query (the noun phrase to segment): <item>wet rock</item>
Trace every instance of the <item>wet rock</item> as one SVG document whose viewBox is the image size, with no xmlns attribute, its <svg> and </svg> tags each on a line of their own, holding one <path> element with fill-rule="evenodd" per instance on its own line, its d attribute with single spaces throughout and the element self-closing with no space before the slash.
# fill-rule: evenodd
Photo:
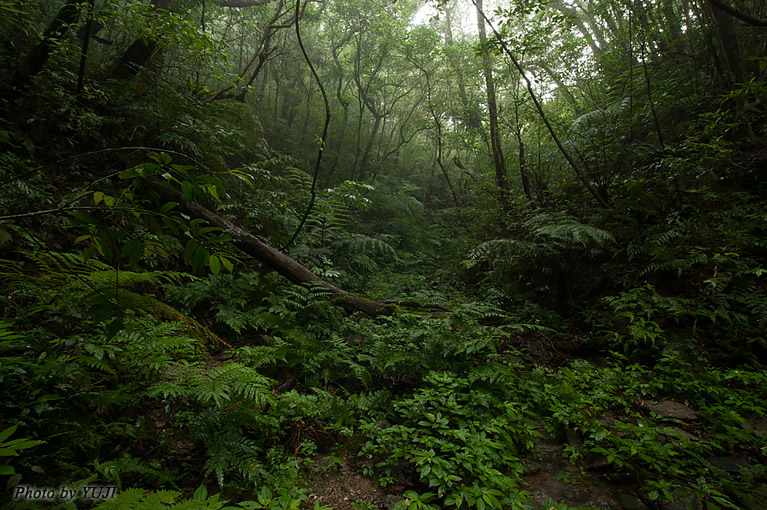
<svg viewBox="0 0 767 510">
<path fill-rule="evenodd" d="M 747 463 L 743 460 L 730 456 L 715 456 L 707 459 L 710 464 L 715 467 L 726 472 L 735 474 L 739 473 L 742 467 L 746 467 Z"/>
<path fill-rule="evenodd" d="M 635 496 L 628 494 L 619 494 L 619 501 L 623 510 L 646 510 L 647 508 L 641 500 Z"/>
<path fill-rule="evenodd" d="M 570 445 L 574 447 L 576 451 L 580 451 L 583 445 L 582 437 L 576 432 L 571 430 L 567 430 L 566 433 L 567 441 Z"/>
<path fill-rule="evenodd" d="M 535 474 L 540 472 L 541 470 L 541 465 L 538 463 L 531 461 L 523 461 L 523 464 L 528 474 Z"/>
<path fill-rule="evenodd" d="M 670 400 L 661 400 L 656 402 L 650 401 L 644 402 L 642 406 L 647 410 L 655 413 L 664 417 L 688 421 L 693 421 L 699 419 L 700 415 L 696 411 L 681 403 Z"/>
<path fill-rule="evenodd" d="M 658 506 L 659 510 L 703 510 L 703 502 L 696 496 L 686 491 L 680 490 L 676 490 L 674 493 L 674 500 L 661 502 Z"/>
<path fill-rule="evenodd" d="M 636 483 L 636 476 L 628 471 L 615 470 L 602 474 L 603 478 L 608 481 L 612 484 L 619 485 L 630 485 Z"/>
<path fill-rule="evenodd" d="M 391 494 L 386 494 L 381 500 L 380 506 L 381 510 L 392 510 L 394 507 L 402 498 L 396 496 Z"/>
<path fill-rule="evenodd" d="M 761 438 L 767 437 L 767 419 L 755 418 L 757 419 L 753 419 L 743 427 L 752 430 Z"/>
<path fill-rule="evenodd" d="M 593 472 L 598 472 L 602 473 L 610 471 L 614 469 L 614 467 L 612 463 L 608 461 L 606 456 L 596 454 L 592 454 L 587 457 L 584 462 L 584 465 L 587 470 Z"/>
<path fill-rule="evenodd" d="M 586 500 L 590 497 L 590 493 L 589 488 L 578 486 L 571 486 L 566 488 L 562 491 L 561 495 L 565 500 L 570 501 L 574 501 L 578 502 Z"/>
<path fill-rule="evenodd" d="M 657 427 L 656 430 L 662 434 L 668 436 L 678 438 L 685 438 L 691 441 L 698 441 L 701 439 L 699 437 L 678 427 L 666 428 Z"/>
</svg>

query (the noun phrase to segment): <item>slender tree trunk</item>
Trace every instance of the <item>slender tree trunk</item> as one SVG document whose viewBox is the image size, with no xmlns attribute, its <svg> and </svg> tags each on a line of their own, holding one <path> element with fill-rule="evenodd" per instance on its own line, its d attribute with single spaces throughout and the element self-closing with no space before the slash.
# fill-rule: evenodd
<svg viewBox="0 0 767 510">
<path fill-rule="evenodd" d="M 452 66 L 456 77 L 459 93 L 459 97 L 463 106 L 464 114 L 463 123 L 470 129 L 476 129 L 480 127 L 481 123 L 480 115 L 476 107 L 470 104 L 466 91 L 465 78 L 460 63 L 457 62 L 452 52 L 448 54 L 448 59 Z M 451 7 L 447 5 L 445 9 L 446 23 L 446 44 L 451 47 L 454 46 L 451 18 Z"/>
<path fill-rule="evenodd" d="M 76 90 L 76 96 L 79 100 L 83 92 L 85 80 L 86 66 L 93 21 L 94 7 L 94 0 L 88 0 L 88 12 L 84 35 L 82 43 L 81 53 Z"/>
<path fill-rule="evenodd" d="M 739 37 L 738 30 L 731 16 L 714 6 L 710 9 L 715 22 L 718 40 L 722 56 L 723 63 L 728 73 L 727 77 L 731 85 L 735 83 L 745 83 L 745 72 L 740 50 L 738 45 Z"/>
<path fill-rule="evenodd" d="M 345 145 L 344 141 L 345 133 L 347 128 L 348 120 L 349 101 L 342 95 L 343 87 L 343 68 L 339 61 L 339 54 L 340 46 L 332 48 L 332 53 L 338 74 L 338 82 L 336 88 L 336 97 L 344 112 L 342 120 L 340 133 L 338 137 L 338 143 L 333 160 L 330 165 L 327 172 L 328 178 L 332 176 L 336 169 L 340 159 L 340 155 Z"/>
<path fill-rule="evenodd" d="M 368 170 L 369 158 L 373 143 L 380 127 L 383 116 L 375 116 L 375 120 L 372 131 L 369 135 L 367 143 L 360 163 L 359 176 L 359 180 L 363 180 L 366 179 Z"/>
<path fill-rule="evenodd" d="M 591 49 L 594 55 L 598 55 L 601 51 L 601 45 L 604 45 L 604 40 L 601 35 L 601 31 L 592 26 L 592 32 L 585 25 L 582 18 L 584 16 L 589 17 L 589 14 L 583 11 L 583 16 L 579 14 L 578 10 L 573 7 L 566 5 L 563 1 L 559 0 L 552 4 L 552 7 L 562 13 L 569 16 L 569 21 L 572 22 L 584 38 Z M 601 40 L 599 45 L 595 39 L 596 36 Z"/>
<path fill-rule="evenodd" d="M 358 115 L 356 131 L 356 137 L 355 152 L 351 167 L 350 180 L 357 180 L 357 167 L 361 153 L 362 135 L 362 126 L 365 109 L 361 99 L 358 99 Z"/>
<path fill-rule="evenodd" d="M 477 22 L 482 55 L 482 68 L 486 86 L 490 129 L 490 142 L 492 155 L 495 168 L 495 180 L 499 191 L 502 208 L 506 211 L 507 194 L 509 187 L 501 145 L 498 124 L 496 92 L 492 71 L 492 62 L 487 47 L 487 40 L 482 0 L 476 0 Z"/>
<path fill-rule="evenodd" d="M 560 152 L 589 192 L 596 200 L 606 208 L 610 208 L 609 203 L 605 199 L 593 186 L 584 173 L 579 165 L 562 143 L 546 115 L 540 102 L 532 87 L 532 84 L 520 63 L 506 44 L 501 36 L 492 25 L 484 13 L 481 7 L 481 1 L 476 0 L 472 0 L 477 10 L 478 15 L 485 19 L 490 26 L 495 36 L 505 53 L 513 63 L 520 76 L 525 82 L 529 94 L 540 117 Z M 583 164 L 588 173 L 590 170 L 585 162 Z"/>
<path fill-rule="evenodd" d="M 562 80 L 560 76 L 555 73 L 545 61 L 539 61 L 541 62 L 536 62 L 553 81 L 557 86 L 557 92 L 562 92 L 566 100 L 573 108 L 574 114 L 576 117 L 580 116 L 581 109 L 577 101 L 570 90 L 570 89 Z"/>
</svg>

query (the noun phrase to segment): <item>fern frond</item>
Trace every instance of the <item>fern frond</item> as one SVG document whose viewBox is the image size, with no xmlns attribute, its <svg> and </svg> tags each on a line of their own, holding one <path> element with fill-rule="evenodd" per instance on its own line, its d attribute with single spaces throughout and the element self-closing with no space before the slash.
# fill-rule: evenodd
<svg viewBox="0 0 767 510">
<path fill-rule="evenodd" d="M 367 254 L 368 253 L 396 258 L 396 251 L 390 244 L 382 240 L 363 234 L 351 234 L 350 236 L 336 241 L 331 245 L 335 250 L 342 251 L 349 253 Z"/>
<path fill-rule="evenodd" d="M 263 376 L 254 369 L 235 362 L 230 362 L 223 365 L 210 367 L 200 363 L 192 364 L 184 362 L 172 366 L 165 373 L 166 380 L 157 383 L 151 387 L 149 392 L 150 396 L 176 397 L 187 398 L 202 404 L 214 403 L 218 408 L 222 408 L 231 401 L 247 401 L 260 408 L 267 403 L 272 403 L 274 398 L 269 388 L 273 385 L 273 381 Z"/>
<path fill-rule="evenodd" d="M 94 271 L 87 275 L 87 279 L 95 285 L 99 287 L 108 287 L 134 288 L 139 285 L 145 284 L 154 287 L 169 283 L 179 283 L 184 280 L 197 279 L 193 275 L 181 272 L 161 271 L 144 272 L 142 273 L 127 271 L 117 271 L 112 268 L 107 270 Z"/>
<path fill-rule="evenodd" d="M 233 471 L 246 480 L 254 480 L 262 469 L 258 460 L 262 452 L 257 442 L 236 433 L 218 434 L 207 446 L 208 459 L 205 464 L 205 475 L 215 474 L 219 486 L 223 487 L 226 473 Z"/>
<path fill-rule="evenodd" d="M 535 237 L 547 237 L 565 243 L 587 245 L 592 243 L 598 246 L 614 241 L 614 237 L 607 231 L 582 223 L 572 216 L 562 213 L 552 212 L 538 214 L 534 216 L 525 223 Z"/>
</svg>

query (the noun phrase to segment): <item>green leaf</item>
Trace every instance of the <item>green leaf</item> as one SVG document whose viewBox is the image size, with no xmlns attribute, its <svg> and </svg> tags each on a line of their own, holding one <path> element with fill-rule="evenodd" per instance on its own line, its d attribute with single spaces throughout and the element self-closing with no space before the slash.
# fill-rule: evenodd
<svg viewBox="0 0 767 510">
<path fill-rule="evenodd" d="M 207 488 L 203 485 L 201 484 L 195 491 L 192 497 L 193 501 L 204 501 L 206 500 L 208 495 Z"/>
<path fill-rule="evenodd" d="M 151 152 L 146 155 L 151 159 L 162 165 L 167 165 L 172 161 L 171 156 L 165 153 L 161 152 L 159 153 Z"/>
<path fill-rule="evenodd" d="M 161 214 L 162 213 L 167 213 L 178 205 L 178 202 L 176 202 L 170 201 L 172 202 L 168 202 L 164 203 L 160 209 Z"/>
<path fill-rule="evenodd" d="M 218 256 L 216 255 L 211 255 L 208 262 L 212 273 L 217 276 L 220 272 L 221 266 L 221 262 Z"/>
<path fill-rule="evenodd" d="M 128 257 L 129 261 L 129 265 L 136 266 L 144 254 L 145 248 L 144 244 L 134 239 L 129 239 L 123 246 L 121 251 L 123 256 Z"/>
<path fill-rule="evenodd" d="M 119 174 L 119 178 L 124 180 L 136 178 L 141 176 L 135 167 L 121 172 Z"/>
<path fill-rule="evenodd" d="M 206 185 L 206 188 L 211 195 L 215 200 L 220 201 L 220 198 L 218 192 L 215 185 L 211 184 L 207 184 L 209 185 Z"/>
<path fill-rule="evenodd" d="M 1 432 L 0 433 L 0 444 L 13 434 L 16 430 L 18 426 L 16 425 L 12 425 L 6 429 Z"/>
<path fill-rule="evenodd" d="M 192 264 L 192 259 L 198 248 L 198 242 L 194 239 L 190 239 L 186 244 L 184 248 L 183 255 L 183 259 L 186 264 Z"/>
<path fill-rule="evenodd" d="M 13 487 L 14 487 L 20 482 L 22 478 L 22 474 L 20 473 L 15 473 L 8 481 L 5 487 L 9 490 Z"/>
<path fill-rule="evenodd" d="M 208 243 L 213 244 L 223 244 L 228 243 L 232 241 L 232 237 L 228 235 L 221 235 L 217 236 L 212 236 L 208 239 Z"/>
<path fill-rule="evenodd" d="M 201 247 L 195 251 L 192 257 L 191 261 L 192 267 L 196 270 L 198 270 L 205 266 L 208 262 L 210 258 L 210 254 L 208 250 Z"/>
<path fill-rule="evenodd" d="M 194 186 L 189 180 L 184 180 L 181 184 L 181 190 L 183 195 L 190 201 L 194 199 Z"/>
</svg>

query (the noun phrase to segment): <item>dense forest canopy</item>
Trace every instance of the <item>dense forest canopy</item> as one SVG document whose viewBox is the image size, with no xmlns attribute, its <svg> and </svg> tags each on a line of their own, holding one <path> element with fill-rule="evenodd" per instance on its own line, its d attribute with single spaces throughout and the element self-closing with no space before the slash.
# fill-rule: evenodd
<svg viewBox="0 0 767 510">
<path fill-rule="evenodd" d="M 761 509 L 767 505 L 767 108 L 767 4 L 759 0 L 295 0 L 0 0 L 0 291 L 0 478 L 8 508 L 524 509 Z"/>
</svg>

